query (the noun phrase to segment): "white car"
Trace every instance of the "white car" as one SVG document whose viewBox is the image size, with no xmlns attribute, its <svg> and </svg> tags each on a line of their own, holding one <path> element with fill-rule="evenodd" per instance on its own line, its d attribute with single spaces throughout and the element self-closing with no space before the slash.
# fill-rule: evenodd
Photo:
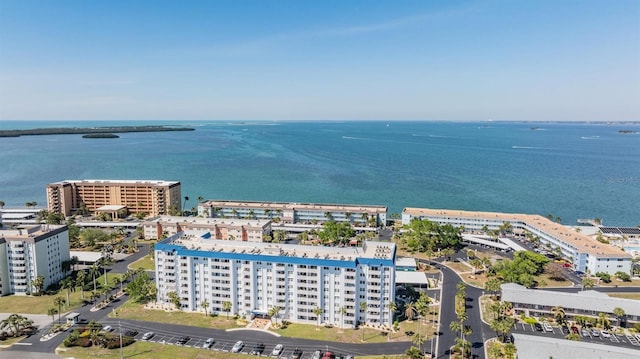
<svg viewBox="0 0 640 359">
<path fill-rule="evenodd" d="M 144 341 L 151 339 L 154 335 L 155 337 L 155 333 L 151 332 L 147 332 L 142 336 L 142 340 L 146 340 Z"/>
<path fill-rule="evenodd" d="M 112 326 L 108 325 L 104 327 L 103 326 L 103 331 L 107 332 L 111 332 L 115 329 Z"/>
<path fill-rule="evenodd" d="M 553 332 L 553 328 L 552 327 L 549 323 L 545 322 L 544 321 L 543 326 L 545 330 L 545 331 L 549 332 Z"/>
<path fill-rule="evenodd" d="M 203 348 L 206 349 L 210 349 L 214 343 L 214 339 L 212 338 L 208 338 L 203 344 Z"/>
<path fill-rule="evenodd" d="M 602 333 L 601 334 L 603 338 L 610 338 L 611 336 L 611 334 L 604 330 L 600 332 Z"/>
<path fill-rule="evenodd" d="M 282 352 L 284 348 L 282 344 L 277 344 L 272 351 L 271 356 L 279 356 Z"/>
<path fill-rule="evenodd" d="M 231 350 L 232 353 L 237 353 L 241 351 L 244 346 L 244 345 L 243 341 L 237 341 L 234 345 Z"/>
</svg>

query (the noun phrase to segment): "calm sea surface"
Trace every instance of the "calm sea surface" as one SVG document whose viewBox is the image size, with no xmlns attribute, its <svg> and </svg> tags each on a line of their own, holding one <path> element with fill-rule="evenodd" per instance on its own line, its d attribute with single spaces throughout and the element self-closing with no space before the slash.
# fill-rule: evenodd
<svg viewBox="0 0 640 359">
<path fill-rule="evenodd" d="M 528 123 L 380 122 L 277 122 L 228 123 L 222 122 L 155 122 L 152 124 L 181 124 L 197 128 L 192 132 L 137 133 L 120 134 L 120 139 L 84 139 L 77 135 L 31 136 L 0 139 L 0 198 L 9 206 L 20 206 L 29 201 L 37 201 L 39 205 L 46 205 L 46 183 L 67 179 L 161 179 L 182 181 L 182 194 L 190 197 L 187 207 L 195 206 L 198 195 L 210 199 L 231 199 L 387 205 L 390 213 L 400 213 L 403 207 L 419 207 L 549 214 L 562 218 L 563 223 L 574 224 L 577 218 L 601 217 L 606 225 L 640 225 L 640 125 L 621 125 Z M 77 127 L 150 124 L 142 122 L 0 122 L 0 129 L 55 127 Z M 620 134 L 617 130 L 636 130 L 637 134 Z"/>
</svg>

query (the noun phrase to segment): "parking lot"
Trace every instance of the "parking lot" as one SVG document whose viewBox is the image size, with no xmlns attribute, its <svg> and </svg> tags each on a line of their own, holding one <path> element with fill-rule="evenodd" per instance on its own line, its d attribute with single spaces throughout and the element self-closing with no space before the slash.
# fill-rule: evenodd
<svg viewBox="0 0 640 359">
<path fill-rule="evenodd" d="M 181 345 L 186 347 L 199 348 L 203 350 L 210 350 L 224 352 L 230 352 L 236 341 L 232 341 L 228 339 L 222 339 L 214 338 L 214 343 L 210 349 L 204 349 L 203 345 L 209 337 L 199 336 L 189 336 L 189 340 L 182 344 L 176 343 L 186 335 L 177 333 L 164 332 L 160 330 L 148 329 L 129 325 L 125 326 L 123 324 L 122 329 L 123 333 L 130 330 L 134 330 L 138 332 L 134 337 L 137 341 L 143 341 L 142 337 L 148 332 L 153 332 L 154 334 L 151 338 L 145 341 L 166 345 Z M 314 347 L 298 347 L 303 353 L 301 359 L 311 359 L 315 350 L 329 350 L 336 354 L 336 357 L 343 358 L 352 353 L 344 353 L 333 350 L 329 347 L 322 348 Z M 251 341 L 244 341 L 244 345 L 238 353 L 243 354 L 249 354 L 256 346 L 259 342 Z M 296 348 L 295 346 L 288 346 L 285 344 L 283 350 L 277 358 L 286 359 L 290 358 Z M 277 343 L 265 343 L 265 348 L 261 355 L 271 357 L 272 352 Z M 117 325 L 114 325 L 116 334 L 119 330 Z"/>
<path fill-rule="evenodd" d="M 640 338 L 633 336 L 629 336 L 611 333 L 610 337 L 606 338 L 602 335 L 594 336 L 591 332 L 585 333 L 579 331 L 580 338 L 581 341 L 601 344 L 605 344 L 623 346 L 635 349 L 639 349 L 640 345 Z M 536 329 L 536 326 L 532 324 L 520 323 L 516 323 L 514 326 L 514 332 L 524 334 L 544 336 L 551 336 L 557 338 L 563 338 L 568 334 L 563 332 L 561 327 L 551 326 L 551 331 Z"/>
</svg>

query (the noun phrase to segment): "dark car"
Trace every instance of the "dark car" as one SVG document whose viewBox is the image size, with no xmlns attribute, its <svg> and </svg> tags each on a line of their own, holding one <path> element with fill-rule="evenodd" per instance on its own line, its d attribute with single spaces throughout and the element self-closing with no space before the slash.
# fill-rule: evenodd
<svg viewBox="0 0 640 359">
<path fill-rule="evenodd" d="M 191 338 L 187 336 L 182 336 L 184 337 L 179 338 L 177 342 L 175 343 L 178 345 L 185 345 Z"/>
<path fill-rule="evenodd" d="M 125 330 L 124 336 L 133 337 L 135 337 L 138 333 L 139 335 L 139 332 L 134 330 L 127 330 L 126 332 Z"/>
<path fill-rule="evenodd" d="M 535 323 L 534 326 L 536 331 L 538 331 L 542 332 L 543 330 L 543 328 L 541 324 L 539 323 Z"/>
<path fill-rule="evenodd" d="M 265 344 L 263 343 L 258 343 L 252 350 L 250 353 L 252 355 L 256 355 L 260 356 L 265 349 Z"/>
<path fill-rule="evenodd" d="M 565 335 L 571 334 L 570 333 L 570 331 L 568 327 L 564 325 L 561 328 L 562 333 Z"/>
<path fill-rule="evenodd" d="M 571 332 L 574 334 L 579 334 L 579 330 L 578 327 L 574 326 L 571 326 Z"/>
<path fill-rule="evenodd" d="M 303 351 L 301 349 L 297 348 L 293 351 L 293 352 L 290 357 L 290 359 L 300 359 L 302 357 Z"/>
</svg>

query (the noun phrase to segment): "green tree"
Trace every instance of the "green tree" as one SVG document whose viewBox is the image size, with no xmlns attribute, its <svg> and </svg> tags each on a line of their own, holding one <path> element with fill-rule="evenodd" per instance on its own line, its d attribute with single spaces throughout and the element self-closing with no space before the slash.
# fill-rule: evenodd
<svg viewBox="0 0 640 359">
<path fill-rule="evenodd" d="M 167 298 L 168 298 L 170 303 L 174 304 L 177 309 L 180 309 L 180 298 L 177 292 L 175 291 L 171 291 L 167 293 Z"/>
<path fill-rule="evenodd" d="M 412 302 L 405 304 L 405 307 L 404 312 L 406 317 L 408 321 L 412 321 L 415 317 L 417 314 L 417 310 L 415 304 Z"/>
<path fill-rule="evenodd" d="M 47 313 L 47 315 L 52 316 L 52 321 L 56 320 L 55 319 L 55 315 L 59 312 L 58 311 L 55 307 L 50 307 L 52 308 L 48 308 Z"/>
<path fill-rule="evenodd" d="M 495 295 L 501 290 L 501 286 L 502 282 L 499 278 L 494 277 L 489 279 L 485 282 L 485 286 L 484 289 L 489 292 Z"/>
<path fill-rule="evenodd" d="M 95 263 L 89 267 L 89 276 L 92 278 L 93 282 L 94 291 L 97 291 L 97 285 L 96 278 L 99 276 L 100 272 L 100 268 L 97 262 Z"/>
<path fill-rule="evenodd" d="M 341 315 L 341 325 L 343 332 L 344 330 L 344 316 L 347 312 L 347 308 L 345 306 L 341 306 L 339 312 Z M 393 303 L 392 301 L 391 303 Z"/>
<path fill-rule="evenodd" d="M 228 301 L 225 301 L 223 304 L 222 308 L 227 314 L 227 320 L 229 317 L 229 312 L 231 311 L 232 307 L 232 303 Z"/>
<path fill-rule="evenodd" d="M 204 313 L 205 317 L 208 315 L 208 311 L 207 310 L 209 306 L 209 302 L 205 299 L 200 304 L 203 309 L 204 309 Z"/>
<path fill-rule="evenodd" d="M 344 244 L 351 238 L 355 236 L 355 231 L 350 223 L 346 222 L 336 222 L 332 220 L 322 223 L 322 229 L 318 234 L 318 236 L 324 244 Z"/>
<path fill-rule="evenodd" d="M 60 325 L 61 313 L 61 308 L 66 302 L 64 298 L 59 296 L 54 299 L 54 305 L 57 306 L 58 310 L 58 322 Z"/>
<path fill-rule="evenodd" d="M 75 284 L 72 278 L 68 277 L 63 279 L 59 282 L 59 284 L 62 289 L 66 289 L 66 294 L 67 298 L 66 301 L 67 305 L 70 305 L 70 293 L 72 289 L 75 289 Z"/>
<path fill-rule="evenodd" d="M 405 354 L 411 359 L 423 359 L 424 357 L 424 355 L 420 349 L 414 346 L 411 346 L 410 348 L 406 350 Z"/>
<path fill-rule="evenodd" d="M 514 358 L 517 351 L 517 347 L 513 344 L 511 343 L 505 344 L 504 351 L 508 358 L 510 359 Z"/>
<path fill-rule="evenodd" d="M 565 324 L 566 320 L 566 316 L 565 311 L 561 306 L 556 306 L 551 309 L 554 319 L 559 325 Z"/>
<path fill-rule="evenodd" d="M 157 289 L 153 280 L 150 278 L 148 272 L 142 271 L 137 275 L 133 274 L 133 279 L 128 283 L 127 288 L 127 292 L 129 296 L 134 302 L 141 303 L 145 303 L 155 298 L 157 293 Z"/>
<path fill-rule="evenodd" d="M 625 282 L 631 282 L 631 278 L 629 274 L 621 271 L 619 271 L 615 273 L 615 276 L 619 279 Z"/>
<path fill-rule="evenodd" d="M 626 315 L 625 310 L 619 307 L 617 307 L 613 309 L 613 314 L 617 317 L 619 325 L 621 326 L 626 322 L 625 317 L 626 319 Z"/>
<path fill-rule="evenodd" d="M 396 303 L 392 301 L 389 301 L 386 306 L 392 314 L 392 318 L 395 317 L 395 312 L 397 311 L 398 307 Z"/>
<path fill-rule="evenodd" d="M 34 290 L 37 294 L 41 294 L 43 292 L 44 286 L 44 276 L 40 275 L 39 275 L 33 280 L 32 280 L 31 284 Z"/>
<path fill-rule="evenodd" d="M 5 202 L 0 200 L 0 208 L 3 208 L 5 206 Z"/>
<path fill-rule="evenodd" d="M 313 309 L 313 313 L 316 317 L 317 321 L 317 328 L 315 329 L 319 330 L 319 326 L 321 317 L 322 312 L 323 314 L 323 309 L 320 307 L 316 307 Z"/>
<path fill-rule="evenodd" d="M 84 300 L 84 287 L 86 283 L 87 275 L 87 273 L 83 270 L 81 270 L 77 272 L 76 277 L 76 281 L 75 285 L 80 287 L 81 295 L 81 299 Z"/>
<path fill-rule="evenodd" d="M 582 290 L 586 289 L 590 289 L 594 287 L 595 283 L 595 282 L 592 278 L 588 277 L 584 277 L 582 280 Z"/>
</svg>

